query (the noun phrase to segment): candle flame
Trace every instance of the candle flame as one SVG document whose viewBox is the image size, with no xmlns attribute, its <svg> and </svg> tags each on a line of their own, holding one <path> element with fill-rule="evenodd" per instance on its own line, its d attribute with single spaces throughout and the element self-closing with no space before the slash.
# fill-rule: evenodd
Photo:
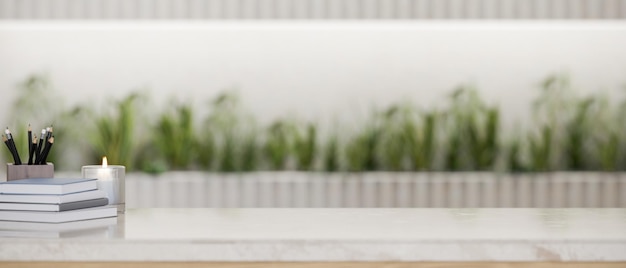
<svg viewBox="0 0 626 268">
<path fill-rule="evenodd" d="M 102 167 L 106 168 L 108 165 L 107 158 L 105 155 L 102 160 Z"/>
</svg>

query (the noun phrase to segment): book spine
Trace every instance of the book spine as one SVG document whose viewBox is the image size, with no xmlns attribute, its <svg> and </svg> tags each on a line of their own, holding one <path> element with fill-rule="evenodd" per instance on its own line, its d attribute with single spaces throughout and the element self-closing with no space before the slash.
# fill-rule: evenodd
<svg viewBox="0 0 626 268">
<path fill-rule="evenodd" d="M 59 211 L 63 211 L 74 210 L 78 209 L 94 207 L 107 205 L 108 203 L 108 199 L 106 198 L 100 198 L 98 199 L 97 199 L 82 201 L 59 204 Z"/>
</svg>

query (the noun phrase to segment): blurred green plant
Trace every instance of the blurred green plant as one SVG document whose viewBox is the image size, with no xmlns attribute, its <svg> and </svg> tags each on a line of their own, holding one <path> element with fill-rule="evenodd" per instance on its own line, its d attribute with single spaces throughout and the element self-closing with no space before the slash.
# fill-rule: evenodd
<svg viewBox="0 0 626 268">
<path fill-rule="evenodd" d="M 154 134 L 153 144 L 159 149 L 160 155 L 162 155 L 170 169 L 180 170 L 192 168 L 193 161 L 197 156 L 197 149 L 198 143 L 196 135 L 196 128 L 194 124 L 194 113 L 191 104 L 173 104 L 175 111 L 168 113 L 163 113 L 158 120 L 155 128 L 153 132 Z"/>
<path fill-rule="evenodd" d="M 234 138 L 239 119 L 239 99 L 235 92 L 223 92 L 210 102 L 210 106 L 211 112 L 209 116 L 205 121 L 205 125 L 203 129 L 204 136 L 202 135 L 204 141 L 201 145 L 205 151 L 204 155 L 200 158 L 205 160 L 204 166 L 211 167 L 212 161 L 216 161 L 211 153 L 213 152 L 219 156 L 218 171 L 231 172 L 236 171 L 235 162 L 235 143 Z"/>
<path fill-rule="evenodd" d="M 267 126 L 257 126 L 253 117 L 242 108 L 238 95 L 233 91 L 225 91 L 209 102 L 207 115 L 196 122 L 196 110 L 188 103 L 175 103 L 168 105 L 151 120 L 143 117 L 137 107 L 145 99 L 143 95 L 135 92 L 117 101 L 105 113 L 96 113 L 92 107 L 73 107 L 64 111 L 58 101 L 53 105 L 32 96 L 47 95 L 52 91 L 49 79 L 42 75 L 33 75 L 18 86 L 20 92 L 12 107 L 9 124 L 18 143 L 21 155 L 26 156 L 26 124 L 32 123 L 34 135 L 41 133 L 34 128 L 54 124 L 57 145 L 49 158 L 60 169 L 68 167 L 77 168 L 78 164 L 99 163 L 102 156 L 108 156 L 110 164 L 123 164 L 131 171 L 138 167 L 144 171 L 156 173 L 172 169 L 180 170 L 197 169 L 224 172 L 253 171 L 263 169 L 277 170 L 294 169 L 308 171 L 321 170 L 330 172 L 343 171 L 355 172 L 384 170 L 391 171 L 483 171 L 506 170 L 514 172 L 537 172 L 563 170 L 577 170 L 626 171 L 626 97 L 619 103 L 605 95 L 598 94 L 582 97 L 577 96 L 566 75 L 556 74 L 550 76 L 541 83 L 539 94 L 532 107 L 533 119 L 529 129 L 516 128 L 513 134 L 502 132 L 499 107 L 488 105 L 473 86 L 461 86 L 451 93 L 447 107 L 427 110 L 405 103 L 396 103 L 370 115 L 353 134 L 324 133 L 318 125 L 291 119 L 276 120 Z M 144 124 L 152 126 L 145 134 L 141 133 Z M 91 158 L 79 158 L 87 150 Z M 8 150 L 4 150 L 4 158 L 9 160 Z"/>
<path fill-rule="evenodd" d="M 460 87 L 451 94 L 451 107 L 445 112 L 447 144 L 446 163 L 445 169 L 455 171 L 488 170 L 493 170 L 499 151 L 499 110 L 495 107 L 490 107 L 481 100 L 476 89 L 472 87 Z"/>
<path fill-rule="evenodd" d="M 620 129 L 621 125 L 620 120 L 623 120 L 625 113 L 620 113 L 620 106 L 615 107 L 607 96 L 603 95 L 591 96 L 579 101 L 576 114 L 573 121 L 568 126 L 568 130 L 577 133 L 581 145 L 579 151 L 574 154 L 570 151 L 567 152 L 570 158 L 574 155 L 577 157 L 576 162 L 570 160 L 570 165 L 566 169 L 575 170 L 591 170 L 616 171 L 620 169 L 620 154 L 624 153 L 622 145 L 624 141 L 624 131 Z M 572 165 L 574 163 L 580 165 Z"/>
<path fill-rule="evenodd" d="M 528 171 L 528 166 L 525 161 L 522 150 L 523 150 L 522 140 L 518 137 L 514 137 L 509 143 L 506 148 L 507 149 L 506 156 L 505 165 L 505 169 L 515 173 Z"/>
<path fill-rule="evenodd" d="M 339 155 L 339 144 L 337 135 L 334 134 L 328 139 L 324 149 L 323 166 L 324 166 L 323 170 L 329 172 L 334 172 L 339 171 L 340 166 Z"/>
<path fill-rule="evenodd" d="M 397 105 L 392 105 L 379 115 L 381 123 L 381 146 L 379 149 L 381 157 L 380 158 L 381 165 L 383 170 L 396 171 L 400 171 L 404 169 L 404 165 L 407 161 L 407 150 L 406 145 L 408 138 L 403 128 L 405 122 L 413 122 L 413 120 L 406 118 L 411 109 L 402 105 L 396 104 Z"/>
<path fill-rule="evenodd" d="M 245 172 L 256 171 L 259 167 L 259 147 L 258 140 L 257 136 L 253 133 L 251 133 L 245 138 L 243 146 L 240 166 L 241 166 L 240 170 Z"/>
<path fill-rule="evenodd" d="M 616 122 L 615 134 L 610 137 L 616 136 L 614 137 L 619 140 L 613 143 L 619 144 L 617 145 L 618 151 L 615 155 L 616 155 L 615 161 L 617 162 L 616 166 L 616 170 L 622 171 L 626 171 L 626 115 L 626 96 L 626 90 L 624 90 L 624 98 L 614 114 L 610 117 Z M 611 159 L 607 159 L 602 162 L 611 162 Z M 612 123 L 610 120 L 608 123 Z"/>
<path fill-rule="evenodd" d="M 372 118 L 363 129 L 361 133 L 358 133 L 354 136 L 350 137 L 344 149 L 344 152 L 348 170 L 352 172 L 369 171 L 374 171 L 379 169 L 381 165 L 379 159 L 378 152 L 381 141 L 381 134 L 382 130 L 379 125 L 380 117 L 375 112 Z"/>
<path fill-rule="evenodd" d="M 114 103 L 114 110 L 109 113 L 95 118 L 95 125 L 91 133 L 90 137 L 93 148 L 92 158 L 94 163 L 99 163 L 104 155 L 107 157 L 109 164 L 125 165 L 128 170 L 134 170 L 134 153 L 138 147 L 138 137 L 135 136 L 137 119 L 136 118 L 138 101 L 145 97 L 137 92 L 133 92 L 121 100 Z"/>
<path fill-rule="evenodd" d="M 538 134 L 531 134 L 530 139 L 533 162 L 531 169 L 535 171 L 550 171 L 557 170 L 565 166 L 564 161 L 565 160 L 561 152 L 564 147 L 566 123 L 571 115 L 575 102 L 575 98 L 571 89 L 568 77 L 556 74 L 545 79 L 542 84 L 541 89 L 541 93 L 534 103 L 533 110 L 536 124 L 540 131 Z"/>
<path fill-rule="evenodd" d="M 289 122 L 285 120 L 277 120 L 268 127 L 264 150 L 269 160 L 269 165 L 271 170 L 281 170 L 286 168 L 286 164 L 290 156 L 294 142 L 292 133 L 294 132 L 293 125 Z"/>
<path fill-rule="evenodd" d="M 418 113 L 412 105 L 404 104 L 393 104 L 381 114 L 381 146 L 379 150 L 381 156 L 381 160 L 384 170 L 394 171 L 413 170 L 434 170 L 434 152 L 437 132 L 436 128 L 439 117 L 436 111 Z"/>
<path fill-rule="evenodd" d="M 403 127 L 406 137 L 406 145 L 409 151 L 409 157 L 411 165 L 410 169 L 415 171 L 424 170 L 433 170 L 434 166 L 435 150 L 436 146 L 437 124 L 439 120 L 439 116 L 436 111 L 424 113 L 416 120 L 411 120 L 411 118 L 407 118 Z M 421 120 L 421 126 L 418 120 Z"/>
<path fill-rule="evenodd" d="M 197 147 L 197 163 L 199 167 L 205 170 L 212 170 L 216 156 L 217 150 L 214 136 L 211 130 L 212 128 L 205 123 L 202 127 L 202 131 L 198 134 Z"/>
<path fill-rule="evenodd" d="M 258 168 L 258 159 L 256 130 L 253 118 L 244 111 L 241 106 L 239 97 L 236 91 L 225 91 L 209 102 L 210 114 L 205 118 L 198 144 L 200 165 L 209 170 L 215 170 L 223 172 L 252 171 Z"/>
<path fill-rule="evenodd" d="M 310 123 L 306 125 L 305 124 L 304 129 L 299 128 L 294 130 L 294 153 L 296 157 L 297 161 L 297 169 L 300 170 L 309 171 L 313 170 L 317 152 L 318 148 L 317 141 L 317 127 L 313 124 Z"/>
</svg>

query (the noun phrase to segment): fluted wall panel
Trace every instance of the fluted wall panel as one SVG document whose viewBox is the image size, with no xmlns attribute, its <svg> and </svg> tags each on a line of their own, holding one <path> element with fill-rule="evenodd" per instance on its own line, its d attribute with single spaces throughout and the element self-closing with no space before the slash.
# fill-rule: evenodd
<svg viewBox="0 0 626 268">
<path fill-rule="evenodd" d="M 235 19 L 276 20 L 312 20 L 326 19 L 359 20 L 450 19 L 615 19 L 626 19 L 626 0 L 0 0 L 0 19 L 35 20 L 64 19 L 110 20 L 114 19 L 163 20 L 177 19 L 184 20 L 231 20 Z"/>
<path fill-rule="evenodd" d="M 126 203 L 128 208 L 163 207 L 207 207 L 218 208 L 241 207 L 278 207 L 282 208 L 303 207 L 347 208 L 398 207 L 443 207 L 458 208 L 503 207 L 568 208 L 626 207 L 626 176 L 620 173 L 563 173 L 520 175 L 502 175 L 491 173 L 377 173 L 351 174 L 327 174 L 279 172 L 240 174 L 213 174 L 197 172 L 173 172 L 157 177 L 153 177 L 143 174 L 128 174 L 126 186 Z"/>
</svg>

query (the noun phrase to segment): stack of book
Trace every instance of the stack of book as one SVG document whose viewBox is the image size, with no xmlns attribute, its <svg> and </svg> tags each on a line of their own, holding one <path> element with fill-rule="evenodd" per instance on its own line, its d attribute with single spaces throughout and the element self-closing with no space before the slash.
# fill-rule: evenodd
<svg viewBox="0 0 626 268">
<path fill-rule="evenodd" d="M 30 178 L 0 183 L 0 221 L 38 222 L 43 223 L 61 223 L 113 217 L 117 217 L 117 207 L 108 205 L 108 200 L 105 192 L 97 188 L 97 179 L 36 178 Z"/>
</svg>

